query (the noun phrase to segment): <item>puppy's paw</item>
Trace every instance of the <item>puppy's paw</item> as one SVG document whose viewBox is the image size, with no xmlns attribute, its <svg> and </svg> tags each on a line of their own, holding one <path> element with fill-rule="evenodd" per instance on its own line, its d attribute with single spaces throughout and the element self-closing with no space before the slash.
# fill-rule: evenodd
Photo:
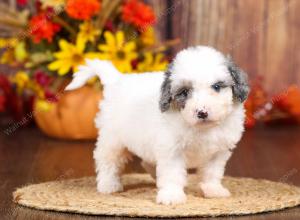
<svg viewBox="0 0 300 220">
<path fill-rule="evenodd" d="M 204 197 L 209 198 L 217 198 L 224 197 L 228 197 L 232 194 L 229 192 L 230 191 L 221 185 L 223 184 L 217 183 L 219 184 L 213 183 L 199 183 L 200 187 L 204 195 Z"/>
<path fill-rule="evenodd" d="M 186 196 L 183 190 L 183 189 L 172 187 L 168 188 L 164 188 L 159 190 L 157 195 L 156 202 L 160 204 L 169 205 L 184 203 L 186 200 Z"/>
<path fill-rule="evenodd" d="M 97 188 L 98 192 L 105 194 L 110 194 L 116 192 L 123 191 L 123 185 L 119 182 L 121 181 L 102 181 L 100 180 L 97 184 Z"/>
</svg>

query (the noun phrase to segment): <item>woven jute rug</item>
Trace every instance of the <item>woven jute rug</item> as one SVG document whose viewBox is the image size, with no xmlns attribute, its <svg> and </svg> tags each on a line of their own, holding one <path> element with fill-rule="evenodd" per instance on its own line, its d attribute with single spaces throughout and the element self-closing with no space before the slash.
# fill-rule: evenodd
<svg viewBox="0 0 300 220">
<path fill-rule="evenodd" d="M 148 174 L 129 174 L 122 177 L 122 181 L 124 185 L 124 191 L 110 195 L 104 195 L 97 192 L 95 178 L 89 177 L 78 179 L 49 182 L 27 186 L 16 190 L 13 195 L 15 202 L 21 205 L 42 210 L 48 210 L 96 215 L 102 215 L 152 217 L 183 217 L 233 215 L 241 215 L 278 210 L 299 205 L 300 203 L 300 188 L 290 185 L 263 180 L 258 180 L 247 178 L 239 178 L 225 177 L 223 183 L 231 191 L 232 196 L 228 198 L 208 199 L 202 197 L 197 186 L 197 179 L 195 175 L 189 175 L 189 183 L 186 189 L 188 201 L 184 204 L 168 206 L 155 204 L 156 189 L 154 180 Z"/>
</svg>

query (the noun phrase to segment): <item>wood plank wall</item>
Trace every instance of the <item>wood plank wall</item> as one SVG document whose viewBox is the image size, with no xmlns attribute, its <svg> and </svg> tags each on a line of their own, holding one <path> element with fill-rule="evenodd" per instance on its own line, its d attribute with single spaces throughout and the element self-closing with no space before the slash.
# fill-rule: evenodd
<svg viewBox="0 0 300 220">
<path fill-rule="evenodd" d="M 253 80 L 257 76 L 264 76 L 264 84 L 268 91 L 275 93 L 285 89 L 290 84 L 295 83 L 300 87 L 300 0 L 148 0 L 149 3 L 153 5 L 157 15 L 158 21 L 156 26 L 160 39 L 181 38 L 181 43 L 174 48 L 174 53 L 179 50 L 188 46 L 201 44 L 214 46 L 225 53 L 231 54 L 236 62 L 247 72 Z"/>
</svg>

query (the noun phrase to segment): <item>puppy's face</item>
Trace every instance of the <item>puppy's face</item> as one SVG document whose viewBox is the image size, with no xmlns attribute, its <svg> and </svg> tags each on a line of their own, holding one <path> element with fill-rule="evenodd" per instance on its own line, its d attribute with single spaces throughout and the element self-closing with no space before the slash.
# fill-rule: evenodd
<svg viewBox="0 0 300 220">
<path fill-rule="evenodd" d="M 162 112 L 169 111 L 178 111 L 187 123 L 194 126 L 210 126 L 219 124 L 232 112 L 235 105 L 244 102 L 247 97 L 249 90 L 247 81 L 247 77 L 244 72 L 237 67 L 229 58 L 224 57 L 220 52 L 208 47 L 195 47 L 183 51 L 178 54 L 169 68 L 166 73 L 166 77 L 161 89 L 160 108 Z"/>
</svg>

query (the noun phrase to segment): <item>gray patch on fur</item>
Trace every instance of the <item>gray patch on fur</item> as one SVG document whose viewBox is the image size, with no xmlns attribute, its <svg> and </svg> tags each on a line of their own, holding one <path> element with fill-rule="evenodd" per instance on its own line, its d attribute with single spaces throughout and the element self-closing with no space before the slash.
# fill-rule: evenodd
<svg viewBox="0 0 300 220">
<path fill-rule="evenodd" d="M 171 81 L 170 77 L 171 75 L 171 71 L 172 65 L 169 65 L 169 66 L 166 72 L 165 73 L 165 78 L 163 84 L 162 82 L 161 91 L 161 95 L 159 103 L 159 105 L 161 112 L 163 112 L 167 111 L 170 107 L 172 100 L 171 85 Z"/>
<path fill-rule="evenodd" d="M 188 98 L 188 96 L 178 95 L 179 96 L 174 96 L 174 103 L 175 107 L 179 109 L 183 109 L 185 106 L 186 102 Z"/>
<path fill-rule="evenodd" d="M 174 98 L 173 104 L 174 108 L 178 109 L 182 109 L 184 108 L 187 101 L 191 96 L 192 94 L 192 90 L 191 86 L 181 86 L 183 87 L 179 88 L 175 94 L 173 100 Z M 185 95 L 183 94 L 179 94 L 184 90 L 186 90 L 186 94 Z"/>
<path fill-rule="evenodd" d="M 240 102 L 244 102 L 247 98 L 250 90 L 248 82 L 248 77 L 246 73 L 242 70 L 235 64 L 230 56 L 229 57 L 228 55 L 226 64 L 227 66 L 234 83 L 232 87 L 233 94 L 236 99 Z"/>
</svg>

